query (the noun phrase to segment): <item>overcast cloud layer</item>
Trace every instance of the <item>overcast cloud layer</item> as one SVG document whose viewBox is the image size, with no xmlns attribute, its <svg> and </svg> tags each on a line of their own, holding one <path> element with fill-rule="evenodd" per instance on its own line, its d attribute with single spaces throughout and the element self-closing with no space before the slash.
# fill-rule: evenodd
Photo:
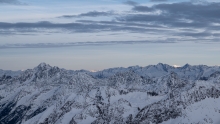
<svg viewBox="0 0 220 124">
<path fill-rule="evenodd" d="M 44 20 L 37 22 L 19 22 L 15 23 L 7 22 L 0 22 L 0 35 L 22 35 L 26 34 L 31 35 L 38 35 L 39 32 L 47 34 L 66 33 L 80 33 L 115 32 L 119 32 L 121 31 L 129 33 L 135 33 L 153 35 L 158 35 L 159 37 L 174 38 L 181 41 L 189 39 L 202 40 L 213 42 L 219 39 L 220 33 L 219 31 L 220 27 L 220 3 L 209 2 L 203 3 L 186 2 L 168 3 L 156 3 L 152 6 L 142 5 L 136 2 L 132 1 L 127 1 L 120 4 L 128 5 L 132 6 L 130 10 L 121 12 L 118 12 L 114 10 L 104 11 L 93 10 L 84 13 L 68 15 L 61 15 L 57 17 L 68 20 L 75 19 L 70 22 L 61 22 L 58 20 L 52 22 L 44 19 Z M 19 3 L 18 1 L 14 0 L 0 0 L 0 3 Z M 161 2 L 166 0 L 152 0 L 150 1 Z M 98 17 L 107 17 L 108 19 L 104 20 Z"/>
</svg>

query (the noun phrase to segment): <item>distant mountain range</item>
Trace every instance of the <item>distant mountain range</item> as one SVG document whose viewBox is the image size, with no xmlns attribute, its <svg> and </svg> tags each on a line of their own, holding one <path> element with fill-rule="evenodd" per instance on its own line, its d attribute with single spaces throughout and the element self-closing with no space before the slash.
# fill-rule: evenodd
<svg viewBox="0 0 220 124">
<path fill-rule="evenodd" d="M 201 124 L 220 124 L 220 66 L 214 66 L 198 65 L 194 66 L 187 64 L 182 67 L 175 67 L 165 64 L 160 63 L 156 65 L 150 65 L 145 67 L 133 66 L 126 68 L 111 68 L 96 72 L 92 72 L 84 70 L 67 70 L 57 67 L 53 67 L 45 63 L 41 63 L 37 67 L 23 71 L 8 71 L 0 70 L 0 124 L 153 124 L 186 124 L 190 123 Z"/>
</svg>

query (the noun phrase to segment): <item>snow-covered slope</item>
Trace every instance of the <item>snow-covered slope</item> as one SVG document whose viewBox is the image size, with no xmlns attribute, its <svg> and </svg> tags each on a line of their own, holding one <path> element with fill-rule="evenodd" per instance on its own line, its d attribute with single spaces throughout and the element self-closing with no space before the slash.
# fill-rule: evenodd
<svg viewBox="0 0 220 124">
<path fill-rule="evenodd" d="M 175 67 L 160 63 L 156 65 L 151 65 L 144 67 L 134 66 L 126 68 L 112 68 L 97 72 L 91 72 L 83 70 L 75 71 L 61 69 L 57 67 L 53 67 L 45 63 L 41 63 L 35 68 L 17 72 L 7 71 L 0 70 L 0 124 L 91 124 L 134 124 L 161 123 L 165 124 L 188 123 L 212 123 L 216 124 L 220 123 L 220 97 L 220 67 L 216 66 L 211 67 L 203 65 L 193 66 L 186 64 L 185 66 L 176 68 Z"/>
</svg>

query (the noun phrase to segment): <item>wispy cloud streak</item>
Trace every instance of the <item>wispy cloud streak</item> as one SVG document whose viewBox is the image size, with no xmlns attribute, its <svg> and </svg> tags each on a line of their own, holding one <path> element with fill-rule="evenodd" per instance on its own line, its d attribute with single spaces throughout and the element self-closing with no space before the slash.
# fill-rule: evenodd
<svg viewBox="0 0 220 124">
<path fill-rule="evenodd" d="M 74 18 L 89 17 L 93 17 L 106 16 L 110 16 L 117 15 L 117 14 L 113 12 L 115 11 L 105 11 L 107 12 L 101 11 L 102 12 L 98 11 L 90 11 L 92 12 L 83 13 L 76 15 L 65 15 L 57 17 L 59 18 Z"/>
<path fill-rule="evenodd" d="M 174 41 L 169 41 L 165 40 L 157 41 L 151 41 L 143 40 L 141 41 L 111 41 L 95 42 L 78 42 L 62 43 L 44 43 L 28 44 L 10 44 L 0 45 L 0 49 L 18 48 L 48 48 L 65 47 L 82 46 L 99 46 L 110 45 L 127 44 L 140 44 L 157 43 L 177 43 Z"/>
</svg>

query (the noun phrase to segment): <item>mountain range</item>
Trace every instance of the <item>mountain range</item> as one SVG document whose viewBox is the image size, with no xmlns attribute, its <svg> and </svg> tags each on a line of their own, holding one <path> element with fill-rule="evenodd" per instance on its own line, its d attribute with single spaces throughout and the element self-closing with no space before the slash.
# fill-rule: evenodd
<svg viewBox="0 0 220 124">
<path fill-rule="evenodd" d="M 121 67 L 106 69 L 101 71 L 93 72 L 85 70 L 68 70 L 57 67 L 53 67 L 45 63 L 42 63 L 32 69 L 28 69 L 24 71 L 10 71 L 0 70 L 0 124 L 153 124 L 186 124 L 190 123 L 197 124 L 220 124 L 220 66 L 192 65 L 187 64 L 181 67 L 175 67 L 165 64 L 160 63 L 156 65 L 150 65 L 145 67 L 133 66 L 126 68 Z"/>
</svg>

